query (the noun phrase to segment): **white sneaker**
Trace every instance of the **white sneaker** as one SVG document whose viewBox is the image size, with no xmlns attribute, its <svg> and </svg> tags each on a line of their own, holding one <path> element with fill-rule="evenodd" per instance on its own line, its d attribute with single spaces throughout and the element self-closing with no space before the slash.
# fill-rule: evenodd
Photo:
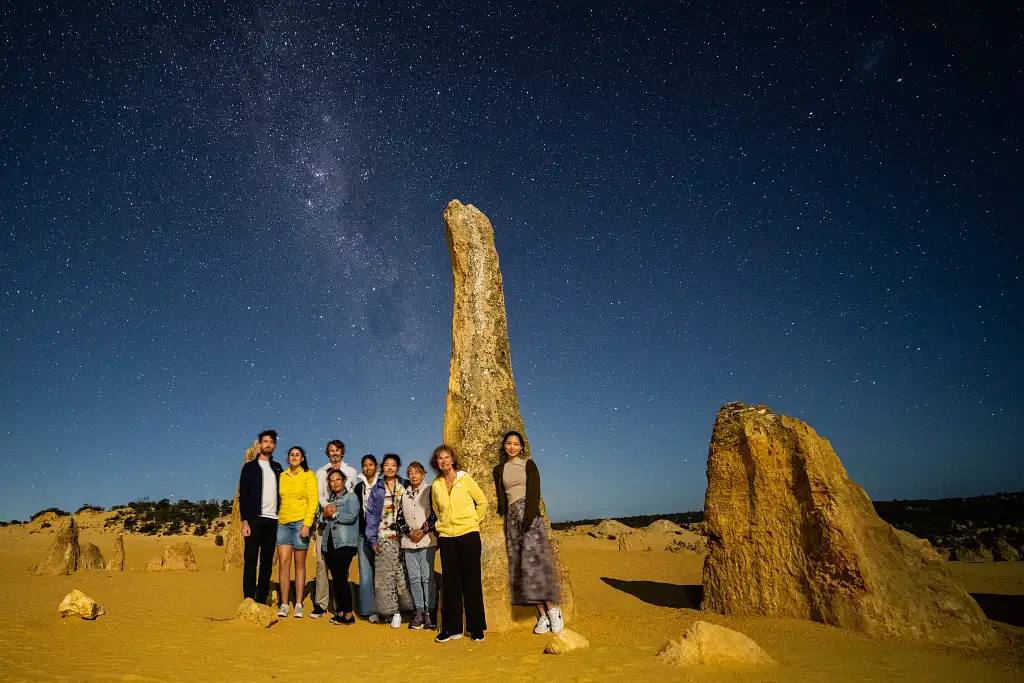
<svg viewBox="0 0 1024 683">
<path fill-rule="evenodd" d="M 380 622 L 378 615 L 375 613 L 368 616 L 367 619 L 368 623 L 376 624 Z"/>
<path fill-rule="evenodd" d="M 555 607 L 548 610 L 548 618 L 551 632 L 556 634 L 562 632 L 564 628 L 564 623 L 560 607 Z"/>
<path fill-rule="evenodd" d="M 303 618 L 304 614 L 303 605 L 299 604 L 295 606 L 292 616 L 296 618 Z"/>
<path fill-rule="evenodd" d="M 546 616 L 539 616 L 536 624 L 533 630 L 533 634 L 545 634 L 551 631 L 549 618 Z"/>
<path fill-rule="evenodd" d="M 289 606 L 286 602 L 285 604 L 280 605 L 278 612 L 279 617 L 289 617 Z"/>
<path fill-rule="evenodd" d="M 400 613 L 395 613 L 392 618 L 390 625 L 392 628 L 397 629 L 401 627 L 402 621 Z"/>
</svg>

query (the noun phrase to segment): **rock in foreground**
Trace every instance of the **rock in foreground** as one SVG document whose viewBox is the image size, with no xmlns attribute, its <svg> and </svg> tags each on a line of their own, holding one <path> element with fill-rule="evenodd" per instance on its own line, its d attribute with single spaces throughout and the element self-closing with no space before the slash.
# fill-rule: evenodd
<svg viewBox="0 0 1024 683">
<path fill-rule="evenodd" d="M 673 639 L 664 645 L 656 658 L 662 663 L 677 666 L 736 664 L 757 665 L 773 665 L 777 663 L 756 643 L 741 633 L 703 621 L 696 621 L 689 626 L 680 639 Z"/>
<path fill-rule="evenodd" d="M 708 485 L 705 502 L 705 523 L 709 538 L 709 554 L 704 565 L 702 609 L 724 614 L 803 618 L 879 636 L 906 637 L 947 644 L 991 645 L 997 637 L 977 603 L 954 582 L 944 563 L 927 542 L 892 527 L 878 517 L 866 493 L 850 480 L 830 444 L 800 420 L 774 414 L 766 407 L 731 403 L 721 408 L 714 426 L 707 469 Z"/>
<path fill-rule="evenodd" d="M 266 629 L 278 621 L 278 616 L 275 610 L 270 606 L 257 603 L 251 598 L 246 598 L 240 605 L 237 611 L 237 618 L 246 621 L 253 623 Z"/>
<path fill-rule="evenodd" d="M 93 620 L 105 614 L 104 608 L 79 590 L 75 588 L 63 599 L 58 608 L 61 617 L 78 616 L 86 620 Z"/>
<path fill-rule="evenodd" d="M 73 517 L 68 517 L 57 530 L 55 537 L 46 557 L 41 564 L 36 567 L 35 573 L 41 575 L 65 575 L 74 573 L 78 568 L 81 552 L 79 544 L 79 528 Z"/>
<path fill-rule="evenodd" d="M 545 654 L 565 654 L 574 650 L 581 649 L 589 647 L 589 642 L 585 637 L 578 633 L 569 629 L 565 629 L 549 641 L 544 650 Z"/>
</svg>

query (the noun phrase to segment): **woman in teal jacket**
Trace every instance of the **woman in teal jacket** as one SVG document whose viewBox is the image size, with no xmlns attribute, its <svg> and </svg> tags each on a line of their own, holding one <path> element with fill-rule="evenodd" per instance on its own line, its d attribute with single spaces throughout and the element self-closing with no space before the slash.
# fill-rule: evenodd
<svg viewBox="0 0 1024 683">
<path fill-rule="evenodd" d="M 323 517 L 325 524 L 322 535 L 321 549 L 332 579 L 336 613 L 329 623 L 336 624 L 351 624 L 355 622 L 351 591 L 348 581 L 348 574 L 351 563 L 356 554 L 359 539 L 358 522 L 361 507 L 358 497 L 346 489 L 344 473 L 340 470 L 334 470 L 329 473 L 327 482 L 329 491 L 328 504 L 323 511 Z"/>
</svg>

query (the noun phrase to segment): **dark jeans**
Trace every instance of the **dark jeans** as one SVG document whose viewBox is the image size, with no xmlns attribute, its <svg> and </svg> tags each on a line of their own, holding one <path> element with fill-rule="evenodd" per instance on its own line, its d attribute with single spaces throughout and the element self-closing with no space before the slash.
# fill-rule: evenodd
<svg viewBox="0 0 1024 683">
<path fill-rule="evenodd" d="M 266 604 L 269 594 L 278 523 L 276 519 L 259 517 L 249 521 L 251 534 L 244 538 L 243 598 L 253 598 L 258 604 Z M 257 581 L 257 561 L 259 566 L 259 577 Z"/>
<path fill-rule="evenodd" d="M 473 632 L 486 630 L 486 625 L 481 578 L 481 540 L 478 532 L 473 532 L 456 537 L 438 537 L 442 568 L 442 629 L 455 633 L 463 633 L 463 608 L 465 608 L 465 626 L 467 631 Z"/>
<path fill-rule="evenodd" d="M 339 614 L 350 614 L 353 610 L 353 603 L 351 591 L 348 581 L 349 568 L 357 551 L 357 547 L 341 547 L 325 552 L 324 557 L 332 579 L 335 606 Z"/>
</svg>

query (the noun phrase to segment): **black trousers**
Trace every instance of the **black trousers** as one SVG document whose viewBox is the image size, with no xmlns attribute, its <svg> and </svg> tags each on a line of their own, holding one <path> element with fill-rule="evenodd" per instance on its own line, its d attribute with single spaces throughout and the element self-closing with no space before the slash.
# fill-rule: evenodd
<svg viewBox="0 0 1024 683">
<path fill-rule="evenodd" d="M 325 552 L 324 558 L 331 576 L 334 594 L 334 600 L 337 613 L 344 615 L 353 612 L 353 601 L 350 586 L 348 580 L 349 569 L 352 561 L 357 551 L 357 547 L 341 547 Z"/>
<path fill-rule="evenodd" d="M 442 568 L 442 629 L 456 633 L 463 633 L 463 610 L 465 610 L 465 630 L 472 632 L 486 630 L 486 625 L 481 578 L 481 541 L 479 532 L 473 532 L 456 537 L 438 537 Z"/>
<path fill-rule="evenodd" d="M 276 542 L 278 520 L 260 517 L 249 521 L 251 535 L 244 538 L 243 598 L 253 598 L 258 604 L 265 604 L 269 595 L 270 585 Z M 259 577 L 257 581 L 257 562 Z"/>
</svg>

